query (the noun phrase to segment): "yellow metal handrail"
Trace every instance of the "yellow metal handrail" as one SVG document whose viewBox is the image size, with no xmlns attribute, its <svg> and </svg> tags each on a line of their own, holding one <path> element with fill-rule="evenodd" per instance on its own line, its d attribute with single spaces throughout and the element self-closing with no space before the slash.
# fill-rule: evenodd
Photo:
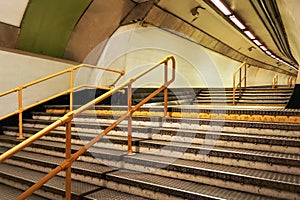
<svg viewBox="0 0 300 200">
<path fill-rule="evenodd" d="M 277 87 L 278 85 L 278 78 L 279 80 L 278 75 L 277 73 L 276 76 L 275 74 L 272 80 L 272 87 L 273 89 Z"/>
<path fill-rule="evenodd" d="M 34 81 L 20 86 L 2 93 L 1 92 L 0 97 L 10 94 L 14 92 L 18 92 L 18 110 L 12 112 L 7 114 L 4 116 L 0 117 L 0 121 L 16 114 L 19 114 L 19 135 L 18 139 L 24 139 L 22 129 L 23 125 L 22 120 L 23 122 L 23 112 L 35 106 L 36 106 L 65 94 L 70 94 L 70 110 L 72 110 L 73 104 L 73 91 L 77 90 L 83 87 L 92 87 L 88 85 L 81 85 L 77 87 L 73 87 L 73 72 L 78 69 L 82 67 L 85 67 L 95 69 L 99 69 L 112 72 L 118 73 L 121 75 L 120 76 L 117 80 L 123 75 L 124 75 L 124 71 L 107 68 L 85 64 L 80 64 L 53 74 Z M 50 97 L 46 98 L 35 103 L 29 105 L 25 107 L 23 105 L 23 91 L 24 89 L 37 84 L 51 79 L 61 75 L 66 74 L 66 73 L 70 73 L 70 89 L 67 90 L 59 93 Z M 101 89 L 109 89 L 111 88 L 100 87 L 96 86 L 96 88 Z"/>
<path fill-rule="evenodd" d="M 233 105 L 237 104 L 236 103 L 236 98 L 235 100 L 236 94 L 236 90 L 239 89 L 239 98 L 241 98 L 242 88 L 242 83 L 244 80 L 244 88 L 246 88 L 247 76 L 247 71 L 246 66 L 247 68 L 247 63 L 245 62 L 243 62 L 238 69 L 234 72 L 233 77 Z M 236 76 L 238 72 L 239 74 L 239 81 L 236 85 Z M 244 75 L 242 78 L 242 69 L 244 69 Z"/>
<path fill-rule="evenodd" d="M 162 91 L 164 91 L 164 115 L 167 116 L 167 101 L 168 87 L 175 79 L 175 59 L 173 56 L 169 56 L 164 59 L 135 77 L 134 77 L 122 84 L 86 104 L 75 110 L 69 112 L 47 127 L 46 127 L 34 135 L 15 146 L 1 155 L 0 156 L 0 162 L 2 162 L 15 154 L 56 128 L 61 125 L 66 124 L 66 157 L 64 161 L 58 166 L 37 182 L 33 185 L 26 191 L 17 198 L 19 200 L 24 199 L 31 195 L 35 191 L 61 171 L 66 169 L 66 199 L 69 200 L 71 199 L 71 165 L 78 157 L 84 153 L 93 145 L 125 119 L 127 118 L 128 122 L 128 154 L 132 154 L 132 117 L 133 113 L 152 98 Z M 74 117 L 81 113 L 115 93 L 127 87 L 128 91 L 128 111 L 93 139 L 84 146 L 79 149 L 75 154 L 71 154 L 71 133 L 72 121 Z M 132 108 L 132 84 L 137 80 L 162 65 L 164 63 L 164 82 L 161 86 L 148 96 Z M 171 59 L 172 63 L 172 75 L 169 81 L 168 79 L 168 63 Z"/>
<path fill-rule="evenodd" d="M 295 77 L 291 76 L 290 76 L 288 80 L 288 87 L 293 87 L 294 83 L 293 82 L 297 79 Z"/>
</svg>

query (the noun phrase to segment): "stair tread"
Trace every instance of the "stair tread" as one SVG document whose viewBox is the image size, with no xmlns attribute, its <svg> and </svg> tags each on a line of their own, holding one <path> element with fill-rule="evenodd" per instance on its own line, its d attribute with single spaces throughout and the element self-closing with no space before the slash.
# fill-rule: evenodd
<svg viewBox="0 0 300 200">
<path fill-rule="evenodd" d="M 266 159 L 270 162 L 278 162 L 282 163 L 287 162 L 292 162 L 300 167 L 300 154 L 292 154 L 276 152 L 273 152 L 257 150 L 241 149 L 229 147 L 222 147 L 209 145 L 193 144 L 182 142 L 167 141 L 157 140 L 148 140 L 136 139 L 139 143 L 138 145 L 142 147 L 147 148 L 149 145 L 154 148 L 164 148 L 171 151 L 188 152 L 201 156 L 207 154 L 212 155 L 217 155 L 221 154 L 224 156 L 228 156 L 235 159 L 242 159 L 244 158 L 257 160 L 258 159 Z M 63 142 L 60 143 L 51 141 L 43 140 L 39 140 L 33 143 L 36 145 L 49 146 L 55 149 L 56 148 L 64 149 L 65 147 Z M 113 143 L 115 142 L 122 143 L 127 146 L 127 137 L 117 136 L 107 136 L 108 142 Z M 0 139 L 5 138 L 13 141 L 17 140 L 11 136 L 0 136 Z M 78 145 L 72 145 L 72 148 L 77 150 L 82 146 Z M 120 157 L 120 151 L 117 151 L 115 156 Z M 133 138 L 133 145 L 135 144 L 134 141 L 135 138 Z M 101 140 L 99 144 L 101 146 Z"/>
<path fill-rule="evenodd" d="M 251 138 L 265 139 L 274 140 L 297 141 L 300 141 L 300 137 L 285 136 L 267 135 L 260 134 L 260 135 L 245 132 L 245 133 L 234 132 L 224 131 L 220 132 L 206 131 L 201 130 L 189 129 L 189 127 L 185 127 L 184 129 L 173 128 L 167 127 L 152 127 L 151 129 L 156 133 L 163 131 L 175 132 L 180 134 L 181 133 L 190 133 L 194 137 L 198 134 L 212 135 L 221 136 L 244 137 Z M 101 126 L 102 128 L 106 126 L 107 126 L 111 125 L 106 123 L 101 123 L 77 122 L 76 124 L 76 128 L 79 128 L 81 124 L 84 128 L 85 127 L 84 125 L 93 127 L 94 126 Z M 26 123 L 32 123 L 32 125 L 39 125 L 49 124 L 52 122 L 48 120 L 43 120 L 39 119 L 35 120 L 28 119 L 23 121 Z M 181 119 L 181 123 L 187 122 L 188 123 L 192 123 L 204 121 L 206 120 L 197 120 L 185 119 L 187 120 Z M 148 130 L 149 129 L 148 125 L 147 127 L 145 126 L 140 125 L 136 126 L 132 126 L 134 132 L 135 128 L 139 130 L 143 129 L 143 128 Z M 30 127 L 26 127 L 25 125 L 24 130 L 33 131 L 39 131 L 40 129 L 41 128 Z M 8 129 L 17 130 L 18 128 L 14 126 L 3 126 L 4 129 Z M 127 130 L 127 124 L 121 125 L 123 124 L 119 124 L 118 127 L 123 128 Z M 255 122 L 258 124 L 277 124 L 277 123 Z M 287 126 L 292 124 L 282 123 Z M 233 121 L 232 119 L 232 122 L 237 122 L 239 123 L 241 121 Z M 300 128 L 300 125 L 295 124 L 295 126 L 299 126 Z M 173 121 L 170 118 L 169 121 Z M 249 122 L 244 122 L 247 123 L 251 123 Z M 220 120 L 215 120 L 218 121 Z"/>
<path fill-rule="evenodd" d="M 134 184 L 143 187 L 151 188 L 158 191 L 161 190 L 168 190 L 172 192 L 172 194 L 177 194 L 184 191 L 184 197 L 188 199 L 204 198 L 219 199 L 268 199 L 267 197 L 241 192 L 236 191 L 228 189 L 221 188 L 188 181 L 170 178 L 154 175 L 143 173 L 129 172 L 121 171 L 111 172 L 108 176 L 113 180 L 116 179 L 120 179 L 129 184 Z"/>
<path fill-rule="evenodd" d="M 201 137 L 207 138 L 208 135 L 211 135 L 213 139 L 214 138 L 219 139 L 217 140 L 222 140 L 222 137 L 227 138 L 233 138 L 230 140 L 234 140 L 236 137 L 238 142 L 238 138 L 246 138 L 242 140 L 243 142 L 247 143 L 247 139 L 257 139 L 256 143 L 257 141 L 259 144 L 259 139 L 262 139 L 270 141 L 274 140 L 275 141 L 284 141 L 288 142 L 289 141 L 295 143 L 299 143 L 300 141 L 300 137 L 285 136 L 263 135 L 249 134 L 245 133 L 241 134 L 237 132 L 230 132 L 226 131 L 218 132 L 209 131 L 193 130 L 186 129 L 168 128 L 152 128 L 152 135 L 153 133 L 160 134 L 169 134 L 166 132 L 170 132 L 170 134 L 168 135 L 180 136 L 196 138 Z M 34 133 L 38 132 L 40 129 L 39 128 L 23 127 L 24 134 L 28 131 Z M 95 137 L 95 133 L 89 133 L 88 131 L 84 133 L 80 131 L 79 136 L 86 137 Z M 5 126 L 4 129 L 18 131 L 18 128 L 13 126 Z M 55 130 L 51 132 L 54 133 L 62 135 L 65 135 L 64 131 Z M 133 141 L 137 141 L 141 140 L 141 138 L 133 137 Z M 119 136 L 108 135 L 105 137 L 110 138 L 117 137 Z M 146 126 L 145 131 L 149 130 Z M 127 129 L 127 126 L 122 127 Z M 138 127 L 139 130 L 141 130 L 141 127 Z M 72 135 L 77 135 L 77 133 L 76 133 Z M 134 132 L 134 128 L 133 126 L 133 130 Z M 269 143 L 272 144 L 274 143 Z"/>
<path fill-rule="evenodd" d="M 4 163 L 3 162 L 0 166 L 0 173 L 4 176 L 9 176 L 18 179 L 26 180 L 26 182 L 33 183 L 37 182 L 40 179 L 46 175 L 46 173 L 41 172 L 28 169 Z M 73 194 L 80 195 L 94 190 L 98 188 L 98 186 L 74 180 L 72 180 L 72 188 L 71 190 Z M 48 187 L 64 192 L 65 188 L 65 178 L 59 176 L 55 176 L 46 183 L 45 186 Z"/>
<path fill-rule="evenodd" d="M 180 132 L 181 133 L 190 133 L 191 135 L 191 137 L 198 137 L 195 135 L 200 134 L 202 134 L 206 136 L 208 135 L 217 136 L 219 140 L 220 138 L 220 137 L 224 136 L 235 137 L 255 138 L 259 139 L 278 140 L 292 141 L 296 141 L 300 142 L 300 137 L 282 136 L 259 135 L 251 133 L 250 134 L 246 133 L 232 132 L 224 131 L 220 132 L 204 131 L 198 130 L 198 131 L 186 129 L 182 130 L 183 129 L 169 128 L 153 128 L 154 132 L 155 132 L 159 134 L 164 134 L 160 132 L 157 131 L 167 131 L 174 132 L 177 134 L 175 135 L 181 136 Z"/>
<path fill-rule="evenodd" d="M 162 156 L 160 157 L 148 154 L 138 153 L 133 156 L 128 156 L 124 154 L 124 162 L 130 162 L 130 160 L 139 160 L 141 165 L 145 166 L 147 165 L 146 161 L 154 163 L 158 163 L 162 166 L 168 167 L 169 166 L 176 166 L 193 169 L 194 170 L 204 170 L 219 173 L 240 176 L 256 178 L 270 180 L 279 182 L 283 184 L 287 183 L 296 185 L 300 187 L 300 175 L 285 174 L 267 171 L 263 170 L 249 169 L 245 168 L 226 165 L 217 164 L 200 161 L 186 160 L 178 158 L 175 159 L 173 158 Z M 51 156 L 35 152 L 21 151 L 14 155 L 14 158 L 20 158 L 23 160 L 33 160 L 37 163 L 46 163 L 47 166 L 56 165 L 60 164 L 64 159 L 63 157 Z M 116 170 L 116 167 L 110 167 L 106 165 L 100 161 L 93 161 L 93 163 L 78 160 L 73 163 L 72 168 L 77 169 L 94 172 L 101 173 L 109 173 Z M 0 147 L 0 151 L 1 153 L 7 150 L 7 148 Z M 194 171 L 194 175 L 198 173 Z"/>
<path fill-rule="evenodd" d="M 113 190 L 109 189 L 102 189 L 100 190 L 95 192 L 86 196 L 86 197 L 94 199 L 109 200 L 145 200 L 148 198 L 145 198 L 126 193 Z"/>
<path fill-rule="evenodd" d="M 230 197 L 236 199 L 235 197 L 238 195 L 244 196 L 245 198 L 249 198 L 251 199 L 256 198 L 260 199 L 262 196 L 255 195 L 236 191 L 202 184 L 198 183 L 194 183 L 189 181 L 177 180 L 175 179 L 142 173 L 119 171 L 113 171 L 109 172 L 106 172 L 106 177 L 114 177 L 130 180 L 131 184 L 141 186 L 145 185 L 152 188 L 155 187 L 161 187 L 165 189 L 173 190 L 175 192 L 179 190 L 192 195 L 193 196 L 205 197 L 216 198 L 216 199 L 221 198 L 226 198 L 226 199 Z M 13 167 L 8 170 L 3 170 L 0 165 L 0 172 L 8 174 L 17 174 L 18 177 L 22 175 L 19 173 L 13 173 L 9 170 L 13 170 L 13 172 L 18 171 L 19 167 Z M 38 173 L 32 173 L 30 170 L 26 170 L 31 172 L 27 175 L 36 177 Z M 27 155 L 23 151 L 19 156 Z M 79 166 L 74 165 L 74 168 L 77 168 Z M 52 184 L 49 180 L 49 185 L 54 184 Z M 27 172 L 24 169 L 22 172 Z M 45 161 L 48 159 L 41 159 Z M 103 172 L 97 171 L 99 173 Z M 216 196 L 216 191 L 218 192 Z M 73 180 L 72 185 L 74 184 Z M 227 195 L 223 194 L 227 193 Z M 81 167 L 85 168 L 84 166 Z M 24 177 L 28 178 L 27 176 Z M 83 192 L 79 193 L 82 194 Z"/>
<path fill-rule="evenodd" d="M 166 118 L 166 122 L 173 122 L 182 123 L 182 122 L 194 124 L 204 124 L 209 121 L 211 126 L 218 125 L 225 126 L 230 124 L 233 126 L 238 126 L 238 124 L 242 124 L 248 127 L 260 128 L 263 126 L 268 127 L 266 126 L 271 127 L 273 126 L 274 128 L 279 126 L 294 127 L 297 131 L 297 127 L 299 131 L 300 129 L 300 124 L 295 123 L 277 122 L 252 121 L 240 120 L 225 120 L 225 116 L 224 115 L 223 119 L 214 119 L 214 117 L 211 118 L 213 119 L 194 118 L 190 118 L 176 117 Z M 78 120 L 77 121 L 75 120 L 74 124 L 78 127 L 84 127 L 85 124 L 87 128 L 88 127 L 100 128 L 102 124 L 104 126 L 105 126 L 109 123 L 104 122 L 100 122 L 99 120 L 96 122 L 86 122 Z M 54 122 L 54 120 L 34 119 L 24 119 L 24 124 L 29 123 L 36 125 L 40 124 L 43 125 L 48 125 Z M 146 126 L 142 126 L 140 124 L 136 125 L 133 125 L 133 128 L 144 128 L 144 129 L 156 127 L 152 124 L 153 126 L 147 125 L 147 128 Z M 123 123 L 119 124 L 118 127 L 127 127 L 127 125 Z M 161 120 L 155 120 L 155 122 L 159 122 Z M 9 127 L 14 128 L 11 126 L 2 126 L 5 127 Z M 153 123 L 152 119 L 151 118 L 152 123 Z"/>
<path fill-rule="evenodd" d="M 134 160 L 139 160 L 144 166 L 148 166 L 147 161 L 156 163 L 160 163 L 160 166 L 164 166 L 167 170 L 171 166 L 189 168 L 193 170 L 193 174 L 195 175 L 200 172 L 197 170 L 202 170 L 225 174 L 232 176 L 242 176 L 246 178 L 252 178 L 271 181 L 277 182 L 283 184 L 292 184 L 300 188 L 300 175 L 286 174 L 272 172 L 264 170 L 251 169 L 240 167 L 210 163 L 199 161 L 186 160 L 178 158 L 174 160 L 174 159 L 167 157 L 158 157 L 153 155 L 147 154 L 137 154 L 134 156 L 124 158 Z"/>
<path fill-rule="evenodd" d="M 176 147 L 179 148 L 186 149 L 187 152 L 189 148 L 190 149 L 194 149 L 199 153 L 201 153 L 201 149 L 206 155 L 206 153 L 211 152 L 213 151 L 222 153 L 222 152 L 226 153 L 239 154 L 257 156 L 280 159 L 292 160 L 297 161 L 299 165 L 300 163 L 300 154 L 288 154 L 276 152 L 263 151 L 257 150 L 240 149 L 229 147 L 217 147 L 210 145 L 189 144 L 188 143 L 189 146 L 185 143 L 180 142 L 168 141 L 150 140 L 146 140 L 148 141 L 140 141 L 140 143 L 145 144 L 151 144 L 160 146 L 164 147 L 166 146 L 170 148 L 174 151 L 175 151 Z"/>
<path fill-rule="evenodd" d="M 10 200 L 15 199 L 20 195 L 24 192 L 23 191 L 19 189 L 17 189 L 13 187 L 0 183 L 1 192 L 0 195 L 0 199 L 3 200 Z M 26 199 L 31 200 L 39 200 L 43 199 L 45 200 L 48 198 L 43 197 L 33 194 Z"/>
</svg>

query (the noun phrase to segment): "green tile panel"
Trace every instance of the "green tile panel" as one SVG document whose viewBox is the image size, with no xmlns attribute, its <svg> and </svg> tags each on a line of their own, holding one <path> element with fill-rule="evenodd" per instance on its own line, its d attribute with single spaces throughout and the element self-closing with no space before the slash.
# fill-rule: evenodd
<svg viewBox="0 0 300 200">
<path fill-rule="evenodd" d="M 37 53 L 55 57 L 63 57 L 65 49 L 70 37 L 71 33 L 82 15 L 90 4 L 92 0 L 31 0 L 29 4 L 22 23 L 20 35 L 17 44 L 17 48 L 23 50 Z"/>
</svg>

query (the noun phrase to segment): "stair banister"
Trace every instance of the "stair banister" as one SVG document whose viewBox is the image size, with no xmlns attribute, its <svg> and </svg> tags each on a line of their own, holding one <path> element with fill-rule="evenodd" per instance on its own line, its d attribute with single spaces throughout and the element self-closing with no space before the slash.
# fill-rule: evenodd
<svg viewBox="0 0 300 200">
<path fill-rule="evenodd" d="M 41 104 L 45 102 L 66 94 L 70 94 L 70 110 L 72 110 L 73 104 L 73 91 L 83 87 L 91 87 L 88 85 L 81 85 L 77 87 L 74 87 L 73 85 L 74 71 L 80 68 L 85 67 L 95 69 L 99 69 L 107 71 L 115 72 L 120 74 L 120 77 L 118 79 L 122 76 L 124 75 L 124 71 L 107 68 L 85 64 L 79 64 L 81 65 L 74 66 L 56 73 L 31 82 L 17 87 L 13 89 L 4 92 L 0 94 L 0 97 L 2 97 L 10 94 L 16 92 L 18 92 L 18 110 L 15 111 L 7 114 L 4 116 L 0 117 L 0 121 L 13 115 L 18 114 L 19 114 L 19 134 L 18 139 L 25 139 L 23 135 L 22 129 L 23 125 L 23 112 L 33 107 Z M 67 90 L 51 96 L 47 98 L 31 104 L 25 107 L 23 105 L 23 90 L 37 84 L 54 78 L 67 73 L 71 74 L 70 75 L 69 82 L 70 88 Z M 109 88 L 101 87 L 97 87 L 97 88 L 104 89 L 111 89 Z"/>
<path fill-rule="evenodd" d="M 243 62 L 234 73 L 233 76 L 233 105 L 237 104 L 236 103 L 236 98 L 235 100 L 236 95 L 236 91 L 238 88 L 239 92 L 239 98 L 241 98 L 242 88 L 242 83 L 244 80 L 244 88 L 246 88 L 247 84 L 247 63 L 245 62 Z M 239 76 L 239 80 L 237 84 L 236 83 L 236 77 L 237 73 Z M 244 69 L 244 74 L 242 77 L 242 69 Z"/>
<path fill-rule="evenodd" d="M 278 74 L 275 74 L 272 80 L 272 87 L 273 89 L 277 87 L 278 85 Z"/>
<path fill-rule="evenodd" d="M 125 119 L 131 116 L 138 109 L 152 98 L 162 91 L 164 91 L 175 79 L 175 66 L 176 68 L 175 59 L 173 56 L 169 56 L 164 59 L 148 69 L 133 78 L 129 79 L 124 83 L 112 89 L 100 96 L 77 109 L 69 112 L 59 119 L 43 129 L 34 135 L 23 141 L 14 147 L 0 155 L 0 162 L 3 162 L 7 159 L 31 144 L 57 127 L 61 125 L 66 124 L 66 159 L 58 166 L 37 182 L 28 189 L 17 198 L 17 200 L 25 199 L 38 189 L 49 180 L 61 171 L 66 169 L 66 199 L 69 200 L 71 199 L 71 165 L 78 157 L 84 153 L 93 145 Z M 132 108 L 131 102 L 128 107 L 128 111 L 124 114 L 108 127 L 104 130 L 97 136 L 78 150 L 78 151 L 71 155 L 71 127 L 72 119 L 76 116 L 81 113 L 115 93 L 127 87 L 130 88 L 135 81 L 165 63 L 165 68 L 164 73 L 167 73 L 167 65 L 170 59 L 172 62 L 172 76 L 170 80 L 167 80 L 168 75 L 164 75 L 165 79 L 163 84 L 157 89 Z M 132 148 L 131 143 L 128 146 L 128 154 L 132 154 Z M 167 114 L 167 106 L 164 106 L 164 111 L 166 117 Z M 132 99 L 131 95 L 133 94 L 128 94 L 128 101 Z M 130 123 L 128 125 L 128 130 L 132 128 Z M 130 135 L 128 138 L 128 142 L 131 141 Z M 167 104 L 167 100 L 165 103 Z"/>
</svg>

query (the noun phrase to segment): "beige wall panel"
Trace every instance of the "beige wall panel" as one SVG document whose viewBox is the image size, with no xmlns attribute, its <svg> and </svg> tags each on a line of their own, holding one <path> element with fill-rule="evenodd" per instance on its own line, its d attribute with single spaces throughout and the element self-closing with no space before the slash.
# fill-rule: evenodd
<svg viewBox="0 0 300 200">
<path fill-rule="evenodd" d="M 23 16 L 25 12 L 29 0 L 1 0 L 0 3 L 0 22 L 1 22 L 12 25 L 18 27 L 20 27 L 21 21 L 22 23 Z"/>
<path fill-rule="evenodd" d="M 63 70 L 68 68 L 72 66 L 72 64 L 69 64 L 37 57 L 36 57 L 10 52 L 0 50 L 0 69 L 1 73 L 0 86 L 0 93 L 1 93 L 19 86 L 33 81 Z M 69 85 L 69 74 L 65 74 L 57 77 L 48 81 L 42 82 L 38 84 L 24 89 L 23 92 L 23 106 L 27 106 L 33 103 L 37 102 L 41 100 L 68 89 Z M 17 109 L 17 93 L 15 92 L 0 99 L 0 117 L 4 116 L 4 115 L 14 111 Z"/>
<path fill-rule="evenodd" d="M 73 60 L 79 62 L 85 61 L 85 59 L 92 49 L 109 38 L 114 31 L 118 28 L 120 23 L 127 14 L 132 10 L 135 5 L 132 1 L 128 0 L 109 0 L 111 1 L 94 0 L 90 6 L 87 11 L 81 19 L 76 27 L 73 32 L 70 39 L 65 52 L 64 58 Z"/>
</svg>

